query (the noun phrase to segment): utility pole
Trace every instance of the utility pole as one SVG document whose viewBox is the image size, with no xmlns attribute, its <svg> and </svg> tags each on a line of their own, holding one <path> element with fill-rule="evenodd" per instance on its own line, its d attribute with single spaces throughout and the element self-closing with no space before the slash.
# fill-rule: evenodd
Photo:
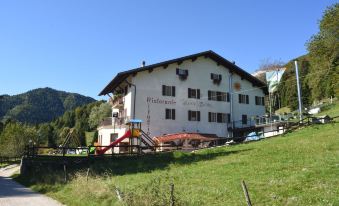
<svg viewBox="0 0 339 206">
<path fill-rule="evenodd" d="M 299 80 L 298 67 L 298 63 L 295 59 L 294 63 L 295 61 L 295 70 L 296 74 L 297 86 L 298 95 L 299 111 L 299 117 L 301 123 L 302 121 L 302 108 L 301 93 L 300 85 Z"/>
</svg>

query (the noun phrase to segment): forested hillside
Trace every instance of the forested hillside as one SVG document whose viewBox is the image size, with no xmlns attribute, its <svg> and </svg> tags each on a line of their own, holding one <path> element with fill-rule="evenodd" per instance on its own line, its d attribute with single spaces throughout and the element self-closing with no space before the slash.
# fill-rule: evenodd
<svg viewBox="0 0 339 206">
<path fill-rule="evenodd" d="M 34 124 L 46 122 L 49 122 L 58 117 L 64 114 L 64 112 L 70 110 L 74 109 L 79 106 L 87 104 L 95 101 L 93 98 L 80 95 L 80 94 L 64 92 L 65 91 L 59 91 L 49 88 L 38 88 L 40 89 L 35 89 L 22 94 L 10 96 L 8 95 L 0 95 L 0 120 L 5 121 L 10 119 L 26 123 Z"/>
<path fill-rule="evenodd" d="M 299 72 L 299 76 L 301 81 L 302 95 L 302 99 L 304 106 L 308 106 L 325 98 L 335 97 L 339 97 L 339 15 L 339 3 L 336 3 L 327 9 L 324 13 L 323 17 L 319 23 L 319 32 L 310 38 L 306 45 L 309 53 L 305 55 L 292 60 L 285 65 L 287 69 L 283 76 L 278 90 L 278 94 L 281 101 L 282 107 L 286 106 L 296 110 L 298 104 L 297 99 L 296 78 L 295 71 L 294 60 L 298 60 Z"/>
<path fill-rule="evenodd" d="M 52 122 L 32 125 L 25 123 L 13 121 L 7 121 L 4 123 L 0 122 L 0 156 L 17 156 L 22 155 L 25 146 L 30 142 L 37 145 L 55 147 L 60 145 L 72 129 L 72 137 L 78 141 L 82 145 L 86 145 L 86 132 L 95 131 L 98 125 L 102 119 L 111 115 L 111 107 L 109 104 L 102 101 L 97 101 L 76 108 L 72 110 L 67 111 L 61 116 L 57 118 Z M 96 140 L 97 134 L 92 132 L 88 140 L 91 143 Z M 72 146 L 81 146 L 79 145 L 69 145 Z"/>
</svg>

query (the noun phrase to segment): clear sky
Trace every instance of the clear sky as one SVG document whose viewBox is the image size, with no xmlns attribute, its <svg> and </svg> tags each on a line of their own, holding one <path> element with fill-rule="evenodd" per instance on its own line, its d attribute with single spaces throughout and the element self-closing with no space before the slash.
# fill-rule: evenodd
<svg viewBox="0 0 339 206">
<path fill-rule="evenodd" d="M 330 0 L 223 0 L 115 0 L 0 0 L 0 94 L 16 94 L 40 87 L 50 87 L 60 90 L 78 93 L 100 99 L 97 95 L 118 72 L 141 66 L 142 59 L 150 64 L 207 50 L 212 50 L 251 73 L 266 59 L 286 61 L 307 53 L 305 44 L 310 37 L 318 31 L 318 23 L 326 7 L 338 1 Z"/>
</svg>

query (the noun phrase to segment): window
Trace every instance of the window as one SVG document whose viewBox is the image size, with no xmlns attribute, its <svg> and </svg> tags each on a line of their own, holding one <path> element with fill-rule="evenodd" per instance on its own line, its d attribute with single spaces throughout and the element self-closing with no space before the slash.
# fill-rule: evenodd
<svg viewBox="0 0 339 206">
<path fill-rule="evenodd" d="M 263 105 L 264 106 L 265 105 L 265 101 L 264 97 L 255 96 L 255 104 L 258 105 Z"/>
<path fill-rule="evenodd" d="M 189 110 L 188 113 L 188 120 L 191 121 L 200 121 L 200 111 L 193 111 Z"/>
<path fill-rule="evenodd" d="M 165 119 L 168 119 L 175 120 L 175 109 L 165 109 Z"/>
<path fill-rule="evenodd" d="M 188 70 L 181 69 L 177 68 L 176 70 L 176 74 L 180 77 L 179 78 L 183 80 L 187 78 L 188 74 Z"/>
<path fill-rule="evenodd" d="M 200 99 L 200 89 L 194 89 L 188 88 L 188 98 L 191 98 Z"/>
<path fill-rule="evenodd" d="M 249 104 L 249 95 L 247 95 L 239 94 L 239 103 L 245 104 Z"/>
<path fill-rule="evenodd" d="M 247 124 L 247 115 L 242 115 L 242 124 Z"/>
<path fill-rule="evenodd" d="M 208 91 L 208 100 L 217 101 L 222 101 L 227 102 L 225 101 L 229 102 L 230 100 L 229 93 L 225 92 L 213 91 Z"/>
<path fill-rule="evenodd" d="M 110 136 L 110 142 L 114 142 L 118 137 L 118 134 L 116 133 L 111 133 Z"/>
<path fill-rule="evenodd" d="M 217 120 L 217 113 L 209 112 L 208 115 L 209 115 L 208 120 L 209 118 L 209 122 L 216 122 Z"/>
<path fill-rule="evenodd" d="M 217 83 L 217 84 L 221 82 L 222 78 L 222 75 L 221 74 L 217 74 L 211 73 L 211 78 L 213 81 L 213 83 Z"/>
<path fill-rule="evenodd" d="M 175 86 L 170 86 L 162 85 L 162 95 L 165 96 L 171 96 L 175 97 Z"/>
<path fill-rule="evenodd" d="M 230 114 L 224 113 L 216 113 L 210 112 L 208 113 L 209 117 L 209 122 L 225 123 L 228 122 L 226 123 L 230 123 Z"/>
</svg>

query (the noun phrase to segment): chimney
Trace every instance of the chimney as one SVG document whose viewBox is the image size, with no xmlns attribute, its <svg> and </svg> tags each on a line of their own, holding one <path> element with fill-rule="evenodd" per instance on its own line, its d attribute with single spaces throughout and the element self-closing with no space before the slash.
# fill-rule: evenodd
<svg viewBox="0 0 339 206">
<path fill-rule="evenodd" d="M 142 61 L 142 63 L 141 67 L 145 67 L 146 62 L 144 61 Z"/>
</svg>

